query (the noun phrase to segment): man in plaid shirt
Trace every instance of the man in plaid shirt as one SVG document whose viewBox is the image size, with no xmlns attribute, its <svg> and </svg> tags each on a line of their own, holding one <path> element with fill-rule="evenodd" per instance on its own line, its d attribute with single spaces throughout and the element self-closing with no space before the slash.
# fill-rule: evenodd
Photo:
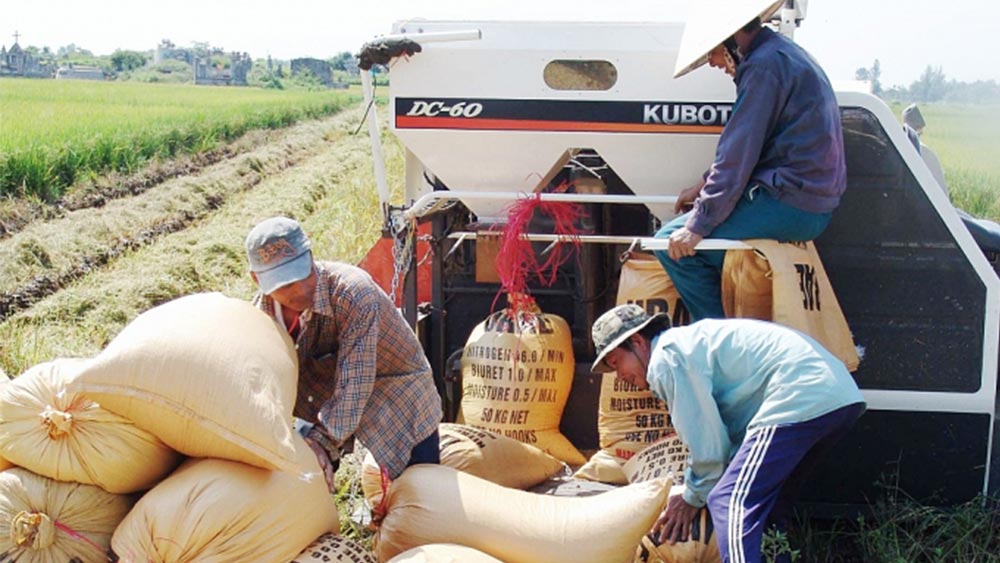
<svg viewBox="0 0 1000 563">
<path fill-rule="evenodd" d="M 346 263 L 313 261 L 310 242 L 296 221 L 279 216 L 260 222 L 248 235 L 246 245 L 251 275 L 260 289 L 254 303 L 286 329 L 296 345 L 299 361 L 299 380 L 295 416 L 308 422 L 304 436 L 318 457 L 331 490 L 340 452 L 354 435 L 361 440 L 392 479 L 396 478 L 407 466 L 418 463 L 439 463 L 438 425 L 443 414 L 430 367 L 417 338 L 391 300 L 365 271 Z"/>
</svg>

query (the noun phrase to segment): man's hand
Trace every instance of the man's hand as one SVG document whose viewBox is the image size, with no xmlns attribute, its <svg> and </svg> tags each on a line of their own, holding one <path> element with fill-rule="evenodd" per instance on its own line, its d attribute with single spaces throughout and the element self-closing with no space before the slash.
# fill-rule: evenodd
<svg viewBox="0 0 1000 563">
<path fill-rule="evenodd" d="M 671 234 L 669 238 L 668 254 L 672 260 L 676 261 L 683 257 L 692 256 L 695 254 L 695 247 L 703 238 L 703 237 L 686 229 L 686 227 L 682 227 Z"/>
<path fill-rule="evenodd" d="M 680 214 L 679 213 L 687 211 L 691 209 L 695 200 L 696 200 L 705 184 L 705 180 L 703 179 L 696 184 L 683 190 L 679 195 L 674 207 L 674 213 Z"/>
<path fill-rule="evenodd" d="M 680 494 L 670 498 L 668 504 L 654 525 L 653 530 L 654 535 L 659 530 L 658 541 L 659 545 L 668 541 L 672 545 L 679 541 L 687 541 L 690 536 L 693 521 L 700 509 L 687 503 Z"/>
<path fill-rule="evenodd" d="M 334 492 L 334 477 L 339 466 L 339 453 L 335 450 L 332 452 L 322 446 L 320 442 L 312 437 L 312 431 L 303 438 L 316 456 L 318 461 L 329 491 Z"/>
</svg>

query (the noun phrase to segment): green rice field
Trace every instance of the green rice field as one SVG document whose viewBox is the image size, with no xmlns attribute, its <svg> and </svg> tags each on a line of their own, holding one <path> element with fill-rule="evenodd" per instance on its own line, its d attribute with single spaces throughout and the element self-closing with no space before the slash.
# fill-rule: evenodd
<svg viewBox="0 0 1000 563">
<path fill-rule="evenodd" d="M 976 216 L 1000 221 L 1000 107 L 984 105 L 960 105 L 927 104 L 918 106 L 927 124 L 921 140 L 936 153 L 942 164 L 952 201 L 956 206 Z M 904 105 L 895 103 L 893 109 L 898 116 Z"/>
<path fill-rule="evenodd" d="M 177 155 L 205 150 L 255 129 L 272 129 L 337 112 L 350 100 L 351 95 L 326 91 L 294 91 L 140 83 L 3 79 L 0 83 L 0 196 L 36 197 L 46 201 L 55 200 L 77 180 L 111 171 L 131 172 L 152 158 L 168 159 Z"/>
</svg>

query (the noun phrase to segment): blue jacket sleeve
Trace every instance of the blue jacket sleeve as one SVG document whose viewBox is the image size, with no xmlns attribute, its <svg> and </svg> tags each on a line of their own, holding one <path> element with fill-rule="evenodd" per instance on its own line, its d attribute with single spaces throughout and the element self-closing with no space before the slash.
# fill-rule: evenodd
<svg viewBox="0 0 1000 563">
<path fill-rule="evenodd" d="M 655 394 L 667 402 L 671 418 L 677 432 L 689 449 L 690 456 L 685 473 L 685 487 L 683 498 L 690 505 L 700 507 L 706 504 L 708 494 L 724 472 L 732 446 L 727 429 L 723 421 L 712 393 L 711 365 L 702 365 L 698 358 L 706 357 L 704 353 L 700 354 L 685 350 L 677 350 L 668 345 L 651 364 L 650 388 Z"/>
<path fill-rule="evenodd" d="M 766 142 L 777 122 L 784 103 L 782 93 L 786 89 L 781 87 L 774 73 L 760 65 L 748 64 L 746 68 L 740 69 L 738 93 L 734 108 L 718 142 L 715 159 L 709 171 L 706 183 L 694 205 L 693 212 L 685 224 L 686 229 L 703 237 L 709 236 L 713 230 L 729 216 L 746 187 L 759 160 Z"/>
</svg>

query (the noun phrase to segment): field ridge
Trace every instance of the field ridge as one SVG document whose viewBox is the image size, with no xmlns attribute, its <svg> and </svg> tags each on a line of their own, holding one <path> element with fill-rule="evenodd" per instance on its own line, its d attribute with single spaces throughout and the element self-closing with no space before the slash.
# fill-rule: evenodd
<svg viewBox="0 0 1000 563">
<path fill-rule="evenodd" d="M 0 284 L 0 321 L 4 320 L 122 255 L 152 243 L 164 235 L 180 231 L 215 210 L 236 193 L 253 189 L 265 176 L 278 174 L 337 142 L 344 133 L 334 134 L 328 130 L 329 125 L 348 127 L 354 116 L 351 111 L 347 117 L 328 118 L 290 127 L 279 135 L 254 136 L 257 147 L 238 150 L 219 150 L 214 163 L 178 167 L 172 179 L 155 183 L 138 181 L 132 191 L 116 188 L 88 192 L 76 209 L 63 211 L 56 217 L 25 225 L 0 244 Z M 113 216 L 124 212 L 122 208 L 143 205 L 147 208 L 135 221 L 117 222 Z M 67 239 L 65 232 L 76 238 Z M 110 228 L 116 224 L 124 228 Z"/>
</svg>

